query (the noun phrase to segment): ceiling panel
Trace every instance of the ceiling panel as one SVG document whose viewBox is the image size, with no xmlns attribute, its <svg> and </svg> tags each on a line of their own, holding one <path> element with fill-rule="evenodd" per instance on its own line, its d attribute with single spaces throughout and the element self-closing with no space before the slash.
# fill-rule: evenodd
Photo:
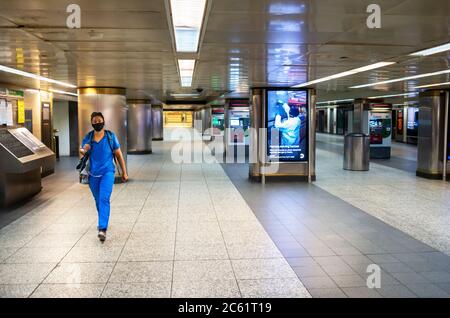
<svg viewBox="0 0 450 318">
<path fill-rule="evenodd" d="M 66 6 L 74 1 L 56 0 L 0 0 L 0 64 L 10 66 L 82 86 L 97 85 L 126 87 L 130 98 L 138 98 L 150 95 L 165 101 L 173 92 L 187 93 L 203 88 L 202 99 L 211 100 L 227 91 L 246 92 L 250 86 L 273 85 L 293 85 L 384 60 L 397 61 L 396 65 L 316 85 L 319 100 L 337 99 L 407 91 L 418 85 L 450 80 L 448 75 L 363 89 L 350 89 L 351 86 L 449 68 L 450 56 L 448 52 L 425 58 L 411 58 L 406 55 L 421 49 L 448 42 L 450 38 L 450 0 L 377 0 L 382 9 L 382 28 L 374 30 L 366 28 L 366 7 L 374 1 L 355 0 L 211 0 L 195 72 L 192 89 L 181 89 L 165 0 L 83 0 L 77 1 L 82 10 L 82 30 L 70 30 L 65 27 Z M 38 88 L 45 84 L 0 72 L 0 82 Z"/>
</svg>

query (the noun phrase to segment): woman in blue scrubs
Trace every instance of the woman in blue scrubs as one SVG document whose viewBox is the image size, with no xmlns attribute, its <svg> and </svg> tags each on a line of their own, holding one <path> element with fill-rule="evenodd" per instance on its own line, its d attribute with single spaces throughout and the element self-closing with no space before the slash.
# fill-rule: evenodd
<svg viewBox="0 0 450 318">
<path fill-rule="evenodd" d="M 122 153 L 120 149 L 120 145 L 115 134 L 104 129 L 105 122 L 104 117 L 101 112 L 94 112 L 91 116 L 91 123 L 94 130 L 89 133 L 84 137 L 80 151 L 81 154 L 89 153 L 90 168 L 89 175 L 89 185 L 95 200 L 98 213 L 98 237 L 102 243 L 105 241 L 107 232 L 110 214 L 110 199 L 114 184 L 115 174 L 114 155 L 120 166 L 122 173 L 122 178 L 124 182 L 128 181 L 128 177 L 125 162 Z"/>
</svg>

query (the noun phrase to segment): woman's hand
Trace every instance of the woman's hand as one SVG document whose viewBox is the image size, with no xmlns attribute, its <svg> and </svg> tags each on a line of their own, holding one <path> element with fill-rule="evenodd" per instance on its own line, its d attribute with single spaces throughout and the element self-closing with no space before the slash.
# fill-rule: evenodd
<svg viewBox="0 0 450 318">
<path fill-rule="evenodd" d="M 283 103 L 283 108 L 285 112 L 287 115 L 287 117 L 289 117 L 290 107 L 286 102 L 284 105 Z"/>
<path fill-rule="evenodd" d="M 81 155 L 85 155 L 90 149 L 90 145 L 88 144 L 86 144 L 82 149 L 81 147 L 79 151 Z"/>
<path fill-rule="evenodd" d="M 116 157 L 119 163 L 120 167 L 122 171 L 122 180 L 123 182 L 127 182 L 128 180 L 128 176 L 126 167 L 122 152 L 120 148 L 118 148 L 115 152 Z"/>
</svg>

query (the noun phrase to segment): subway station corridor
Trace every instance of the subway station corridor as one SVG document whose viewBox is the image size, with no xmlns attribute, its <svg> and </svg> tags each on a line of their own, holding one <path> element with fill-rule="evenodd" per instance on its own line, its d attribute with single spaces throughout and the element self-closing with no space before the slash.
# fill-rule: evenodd
<svg viewBox="0 0 450 318">
<path fill-rule="evenodd" d="M 219 164 L 173 164 L 170 156 L 171 142 L 161 142 L 156 145 L 154 155 L 139 157 L 129 156 L 131 183 L 116 186 L 113 194 L 109 236 L 103 246 L 96 237 L 96 212 L 94 203 L 87 186 L 76 184 L 67 187 L 23 217 L 0 230 L 1 263 L 0 268 L 0 295 L 18 297 L 213 297 L 311 297 L 307 291 L 227 176 Z"/>
<path fill-rule="evenodd" d="M 399 298 L 434 299 L 450 299 L 450 0 L 381 0 L 377 2 L 356 0 L 85 0 L 70 1 L 0 0 L 0 308 L 30 304 L 34 315 L 47 300 L 55 314 L 72 312 L 66 304 L 81 302 L 76 308 L 88 312 L 124 309 L 127 316 L 134 311 L 154 314 L 159 309 L 166 316 L 188 312 L 212 316 L 217 313 L 258 313 L 286 317 L 284 310 L 298 313 L 328 309 L 338 316 L 337 307 L 314 299 L 396 298 L 395 307 L 404 310 Z M 385 315 L 387 310 L 381 304 L 364 306 Z M 354 305 L 342 302 L 346 315 Z"/>
<path fill-rule="evenodd" d="M 112 200 L 111 225 L 107 241 L 101 245 L 96 236 L 96 211 L 88 187 L 76 183 L 68 184 L 52 197 L 43 199 L 33 210 L 0 230 L 0 296 L 5 297 L 224 297 L 285 297 L 289 298 L 318 297 L 450 297 L 450 258 L 448 254 L 448 222 L 448 210 L 444 203 L 450 192 L 448 186 L 437 181 L 428 181 L 434 200 L 414 194 L 397 201 L 388 195 L 392 192 L 398 196 L 401 186 L 414 178 L 402 171 L 374 163 L 370 173 L 343 172 L 341 166 L 342 157 L 326 150 L 318 150 L 318 181 L 312 185 L 295 182 L 279 182 L 262 185 L 248 181 L 248 168 L 246 164 L 173 163 L 170 150 L 179 140 L 170 140 L 172 131 L 167 128 L 164 142 L 156 142 L 153 155 L 129 156 L 131 182 L 115 186 Z M 367 288 L 367 266 L 374 263 L 382 267 L 382 288 L 375 291 Z M 439 205 L 441 212 L 422 218 L 420 212 L 431 204 Z M 396 177 L 396 191 L 383 182 L 386 177 Z M 376 206 L 365 194 L 366 189 L 379 195 Z M 363 190 L 356 196 L 353 186 L 347 183 L 350 178 Z M 415 209 L 398 208 L 408 202 L 415 204 Z M 429 232 L 441 233 L 430 239 Z"/>
</svg>

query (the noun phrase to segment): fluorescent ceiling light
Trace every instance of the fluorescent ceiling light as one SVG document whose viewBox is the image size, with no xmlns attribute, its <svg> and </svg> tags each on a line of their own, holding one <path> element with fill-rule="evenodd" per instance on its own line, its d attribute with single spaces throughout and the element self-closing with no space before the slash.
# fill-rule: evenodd
<svg viewBox="0 0 450 318">
<path fill-rule="evenodd" d="M 378 96 L 368 97 L 368 99 L 387 98 L 400 97 L 407 97 L 412 96 L 410 97 L 416 96 L 419 94 L 416 92 L 412 92 L 410 93 L 396 94 L 388 95 L 384 95 Z"/>
<path fill-rule="evenodd" d="M 64 91 L 52 89 L 49 89 L 50 92 L 61 94 L 73 96 L 78 97 L 78 94 Z"/>
<path fill-rule="evenodd" d="M 194 59 L 179 59 L 178 62 L 179 69 L 180 75 L 181 86 L 184 87 L 191 87 L 192 85 L 193 74 L 194 72 L 196 60 Z"/>
<path fill-rule="evenodd" d="M 318 106 L 320 103 L 320 105 L 325 104 L 330 104 L 342 102 L 352 102 L 355 100 L 353 99 L 343 99 L 341 100 L 333 100 L 329 101 L 317 102 Z"/>
<path fill-rule="evenodd" d="M 197 52 L 198 50 L 200 35 L 205 12 L 206 0 L 171 0 L 172 19 L 174 28 L 176 47 L 177 52 Z"/>
<path fill-rule="evenodd" d="M 400 104 L 393 104 L 393 106 L 407 106 L 415 104 L 418 104 L 417 101 L 410 101 Z"/>
<path fill-rule="evenodd" d="M 416 89 L 428 88 L 432 87 L 443 86 L 450 85 L 450 82 L 443 82 L 445 83 L 440 83 L 424 85 L 418 86 L 413 88 Z"/>
<path fill-rule="evenodd" d="M 395 62 L 380 62 L 370 65 L 369 65 L 344 72 L 333 75 L 308 82 L 294 86 L 294 88 L 304 87 L 331 80 L 348 76 L 367 71 L 395 64 Z"/>
<path fill-rule="evenodd" d="M 450 50 L 450 43 L 449 43 L 442 45 L 420 51 L 410 54 L 410 56 L 427 56 L 440 53 L 446 51 Z"/>
<path fill-rule="evenodd" d="M 435 76 L 450 73 L 450 70 L 442 70 L 444 71 L 440 71 L 431 73 L 427 73 L 413 76 L 405 77 L 397 79 L 390 80 L 379 82 L 361 85 L 350 87 L 351 88 L 362 88 L 380 85 L 393 83 L 398 82 L 405 81 L 422 78 L 427 77 Z"/>
<path fill-rule="evenodd" d="M 45 77 L 38 75 L 30 73 L 16 69 L 0 65 L 0 71 L 2 71 L 26 77 L 35 79 L 41 81 L 43 81 L 58 85 L 72 88 L 76 88 L 76 86 L 71 84 L 59 81 Z"/>
<path fill-rule="evenodd" d="M 179 97 L 177 98 L 184 97 L 198 97 L 201 95 L 199 94 L 194 94 L 196 93 L 188 94 L 176 94 L 174 93 L 170 95 L 173 97 Z"/>
</svg>

